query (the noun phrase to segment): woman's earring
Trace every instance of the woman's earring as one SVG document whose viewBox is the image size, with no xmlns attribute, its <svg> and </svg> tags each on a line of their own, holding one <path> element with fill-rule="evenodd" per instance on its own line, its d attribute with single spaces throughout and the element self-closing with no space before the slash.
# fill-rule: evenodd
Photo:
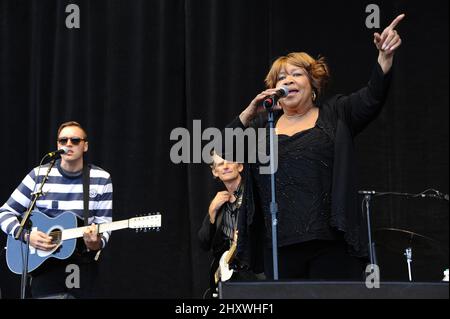
<svg viewBox="0 0 450 319">
<path fill-rule="evenodd" d="M 312 101 L 315 101 L 317 96 L 316 95 L 315 91 L 313 91 L 312 94 Z"/>
</svg>

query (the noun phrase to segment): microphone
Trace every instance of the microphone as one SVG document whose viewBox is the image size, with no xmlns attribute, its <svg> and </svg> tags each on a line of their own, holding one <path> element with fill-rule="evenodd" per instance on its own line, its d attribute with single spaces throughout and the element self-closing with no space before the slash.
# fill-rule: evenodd
<svg viewBox="0 0 450 319">
<path fill-rule="evenodd" d="M 269 96 L 264 99 L 262 105 L 267 109 L 273 108 L 277 103 L 277 101 L 281 98 L 285 97 L 289 94 L 289 90 L 287 86 L 281 86 L 280 89 L 277 90 L 276 93 Z"/>
<path fill-rule="evenodd" d="M 437 192 L 438 197 L 447 201 L 449 201 L 449 194 L 442 193 L 438 191 Z"/>
<path fill-rule="evenodd" d="M 359 189 L 358 194 L 368 195 L 372 195 L 376 194 L 376 191 L 372 190 L 360 190 Z"/>
<path fill-rule="evenodd" d="M 64 146 L 59 149 L 55 151 L 47 153 L 46 156 L 46 157 L 50 157 L 51 158 L 55 157 L 60 154 L 65 154 L 67 153 L 69 149 L 66 147 Z"/>
<path fill-rule="evenodd" d="M 435 198 L 443 200 L 449 201 L 449 194 L 441 193 L 440 191 L 436 190 L 433 189 L 434 193 L 435 194 L 421 194 L 421 197 L 426 197 Z"/>
</svg>

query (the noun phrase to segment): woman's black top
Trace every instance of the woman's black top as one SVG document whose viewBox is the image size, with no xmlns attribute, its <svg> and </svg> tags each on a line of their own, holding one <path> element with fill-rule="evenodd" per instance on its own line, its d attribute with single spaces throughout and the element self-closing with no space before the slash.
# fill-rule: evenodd
<svg viewBox="0 0 450 319">
<path fill-rule="evenodd" d="M 334 141 L 320 126 L 322 120 L 319 112 L 319 117 L 314 127 L 297 133 L 291 136 L 278 134 L 278 167 L 275 175 L 276 181 L 276 198 L 278 206 L 278 245 L 282 246 L 317 239 L 331 240 L 337 239 L 335 230 L 330 227 L 331 204 L 330 200 L 334 149 Z M 271 247 L 271 216 L 270 212 L 271 192 L 271 180 L 269 174 L 259 174 L 259 164 L 252 165 L 253 174 L 259 198 L 259 204 L 264 214 L 266 230 L 266 244 Z M 269 134 L 266 140 L 269 145 Z"/>
</svg>

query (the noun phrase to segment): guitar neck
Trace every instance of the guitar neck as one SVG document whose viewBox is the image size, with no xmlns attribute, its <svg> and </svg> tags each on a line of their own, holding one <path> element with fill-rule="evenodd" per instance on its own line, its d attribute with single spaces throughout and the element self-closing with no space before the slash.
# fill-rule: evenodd
<svg viewBox="0 0 450 319">
<path fill-rule="evenodd" d="M 98 224 L 98 232 L 101 233 L 123 229 L 124 229 L 129 227 L 129 221 L 127 220 L 121 220 L 123 221 L 119 221 L 108 223 L 104 223 Z M 83 226 L 85 227 L 81 227 L 69 229 L 64 229 L 62 233 L 62 237 L 61 240 L 67 240 L 82 237 L 85 231 L 88 227 L 89 226 Z"/>
<path fill-rule="evenodd" d="M 233 243 L 228 252 L 225 258 L 225 259 L 228 265 L 231 262 L 235 255 L 237 246 L 236 243 Z"/>
<path fill-rule="evenodd" d="M 236 253 L 238 236 L 237 234 L 237 230 L 235 229 L 233 237 L 233 241 L 231 246 L 228 252 L 228 253 L 225 258 L 226 263 L 229 264 L 234 258 Z"/>
</svg>

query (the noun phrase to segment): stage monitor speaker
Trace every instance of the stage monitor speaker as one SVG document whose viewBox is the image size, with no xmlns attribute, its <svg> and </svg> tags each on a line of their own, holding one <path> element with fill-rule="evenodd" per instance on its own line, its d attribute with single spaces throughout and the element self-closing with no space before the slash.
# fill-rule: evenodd
<svg viewBox="0 0 450 319">
<path fill-rule="evenodd" d="M 449 299 L 449 289 L 448 282 L 381 282 L 379 288 L 367 288 L 364 282 L 331 282 L 309 281 L 264 281 L 260 282 L 223 282 L 219 283 L 219 298 L 222 299 Z"/>
</svg>

